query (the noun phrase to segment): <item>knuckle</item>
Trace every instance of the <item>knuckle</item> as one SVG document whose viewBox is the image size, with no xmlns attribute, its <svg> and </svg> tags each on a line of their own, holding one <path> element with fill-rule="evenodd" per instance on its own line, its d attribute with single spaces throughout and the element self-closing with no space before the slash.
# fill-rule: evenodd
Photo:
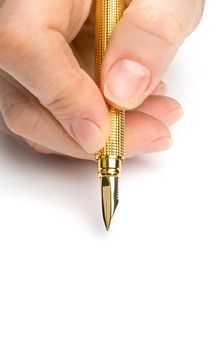
<svg viewBox="0 0 210 350">
<path fill-rule="evenodd" d="M 25 126 L 24 124 L 21 116 L 15 112 L 16 105 L 12 106 L 14 107 L 10 107 L 4 112 L 5 116 L 5 121 L 9 130 L 15 134 L 22 136 L 25 136 Z"/>
<path fill-rule="evenodd" d="M 42 104 L 43 105 L 53 113 L 57 114 L 65 112 L 66 110 L 71 108 L 71 102 L 68 95 L 65 93 L 60 92 L 56 92 L 56 94 L 54 94 L 48 97 L 43 100 L 39 100 Z"/>
<path fill-rule="evenodd" d="M 34 135 L 40 133 L 40 119 L 38 116 L 35 118 L 31 116 L 30 117 L 31 111 L 29 107 L 30 106 L 25 105 L 25 103 L 21 101 L 21 102 L 14 103 L 8 106 L 7 107 L 4 111 L 5 119 L 7 126 L 11 132 L 20 136 L 29 138 Z"/>
<path fill-rule="evenodd" d="M 89 90 L 85 84 L 84 80 L 82 76 L 78 75 L 79 76 L 75 77 L 63 87 L 59 89 L 59 88 L 54 91 L 49 91 L 49 89 L 41 94 L 42 98 L 39 98 L 39 102 L 53 114 L 57 117 L 65 117 L 66 113 L 69 117 L 73 114 L 77 112 L 80 101 L 80 97 L 81 95 L 83 100 L 88 98 Z"/>
<path fill-rule="evenodd" d="M 25 28 L 25 26 L 20 24 L 14 24 L 10 23 L 10 24 L 4 26 L 0 28 L 0 63 L 2 64 L 6 63 L 12 59 L 15 60 L 23 55 L 30 54 L 31 51 L 33 51 L 33 41 L 34 41 L 33 37 L 34 37 L 29 29 Z"/>
<path fill-rule="evenodd" d="M 25 141 L 35 152 L 43 154 L 47 154 L 54 153 L 51 150 L 35 142 L 25 139 Z"/>
<path fill-rule="evenodd" d="M 24 136 L 24 130 L 20 130 L 20 128 L 17 122 L 17 118 L 16 120 L 6 116 L 5 121 L 6 124 L 9 130 L 13 133 L 20 136 Z"/>
<path fill-rule="evenodd" d="M 142 8 L 140 7 L 138 8 L 130 6 L 130 10 L 129 8 L 126 10 L 128 15 L 127 18 L 132 26 L 138 27 L 138 29 L 142 30 L 153 36 L 157 37 L 161 40 L 165 42 L 169 46 L 174 46 L 178 44 L 183 39 L 184 31 L 183 26 L 179 17 L 178 13 L 174 10 L 169 9 L 165 8 L 153 8 L 155 7 L 147 8 Z"/>
</svg>

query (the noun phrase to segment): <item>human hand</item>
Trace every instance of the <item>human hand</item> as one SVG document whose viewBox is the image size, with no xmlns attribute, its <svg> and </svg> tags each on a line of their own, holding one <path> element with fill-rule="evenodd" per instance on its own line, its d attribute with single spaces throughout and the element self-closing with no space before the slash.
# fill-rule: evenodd
<svg viewBox="0 0 210 350">
<path fill-rule="evenodd" d="M 94 7 L 91 0 L 35 0 L 0 0 L 0 107 L 4 119 L 9 129 L 24 138 L 35 150 L 45 153 L 57 153 L 85 159 L 93 159 L 93 154 L 104 145 L 108 135 L 108 112 L 103 96 L 94 82 Z M 205 0 L 131 0 L 126 3 L 127 8 L 124 15 L 113 34 L 102 67 L 102 92 L 112 105 L 126 109 L 126 156 L 130 157 L 140 152 L 153 152 L 168 148 L 172 142 L 168 126 L 178 120 L 181 114 L 181 105 L 169 97 L 161 96 L 164 92 L 164 85 L 160 80 L 186 36 L 194 30 L 202 15 Z"/>
</svg>

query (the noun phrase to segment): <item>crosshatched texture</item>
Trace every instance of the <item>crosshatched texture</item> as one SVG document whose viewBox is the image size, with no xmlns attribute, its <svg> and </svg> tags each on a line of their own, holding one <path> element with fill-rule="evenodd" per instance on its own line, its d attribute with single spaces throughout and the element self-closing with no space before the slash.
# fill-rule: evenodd
<svg viewBox="0 0 210 350">
<path fill-rule="evenodd" d="M 96 0 L 96 82 L 100 88 L 101 82 L 101 64 L 104 56 L 106 52 L 107 46 L 114 28 L 115 28 L 124 11 L 124 1 L 120 0 Z M 124 159 L 125 148 L 124 144 L 125 124 L 125 112 L 110 106 L 108 106 L 109 110 L 110 122 L 110 131 L 108 140 L 104 148 L 97 153 L 96 158 L 99 159 L 107 156 L 115 158 Z"/>
</svg>

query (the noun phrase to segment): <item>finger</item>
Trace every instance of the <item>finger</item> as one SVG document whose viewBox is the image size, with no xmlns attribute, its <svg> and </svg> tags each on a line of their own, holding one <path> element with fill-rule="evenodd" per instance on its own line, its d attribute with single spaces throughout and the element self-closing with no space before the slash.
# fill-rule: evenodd
<svg viewBox="0 0 210 350">
<path fill-rule="evenodd" d="M 157 152 L 162 151 L 167 149 L 172 146 L 172 141 L 170 133 L 163 123 L 159 121 L 153 117 L 143 113 L 137 112 L 127 112 L 126 127 L 125 147 L 126 149 L 126 158 L 132 157 L 138 154 Z M 44 147 L 37 143 L 32 142 L 27 140 L 27 143 L 37 152 L 47 154 L 66 155 L 61 153 L 56 152 L 51 149 Z M 87 159 L 92 159 L 88 154 Z"/>
<path fill-rule="evenodd" d="M 46 25 L 46 28 L 37 21 L 34 25 L 33 20 L 28 21 L 22 5 L 26 1 L 20 0 L 13 5 L 18 10 L 21 5 L 20 17 L 18 23 L 14 9 L 6 16 L 10 18 L 10 23 L 0 26 L 0 67 L 14 78 L 35 96 L 36 96 L 42 105 L 47 108 L 63 127 L 69 135 L 73 138 L 89 153 L 94 153 L 104 145 L 107 138 L 109 125 L 107 108 L 103 98 L 98 88 L 91 78 L 80 67 L 63 35 L 57 30 Z M 39 7 L 43 10 L 42 2 L 38 1 L 36 10 L 39 14 Z M 0 14 L 0 24 L 1 19 L 4 15 Z M 25 6 L 27 10 L 29 6 Z M 28 4 L 32 2 L 27 1 Z"/>
<path fill-rule="evenodd" d="M 35 101 L 27 97 L 4 78 L 0 77 L 0 108 L 5 121 L 9 129 L 13 132 L 27 139 L 29 143 L 35 150 L 47 153 L 53 153 L 85 159 L 95 159 L 84 151 L 74 140 L 70 138 L 66 132 L 50 113 Z M 166 126 L 160 121 L 144 113 L 136 111 L 126 112 L 126 157 L 131 157 L 139 153 L 163 150 L 171 145 L 171 138 L 170 133 Z"/>
<path fill-rule="evenodd" d="M 86 158 L 90 157 L 67 133 L 54 117 L 45 109 L 35 101 L 24 95 L 8 81 L 4 78 L 0 76 L 0 108 L 7 127 L 14 133 L 31 141 L 56 152 L 79 158 Z"/>
<path fill-rule="evenodd" d="M 36 152 L 47 155 L 52 154 L 61 155 L 61 153 L 59 153 L 41 145 L 35 142 L 31 141 L 27 139 L 25 139 L 25 141 L 30 147 L 31 148 Z"/>
<path fill-rule="evenodd" d="M 179 46 L 187 35 L 194 29 L 200 18 L 202 13 L 204 1 L 200 0 L 170 0 L 166 1 L 158 0 L 133 0 L 128 7 L 113 33 L 102 67 L 102 88 L 107 99 L 115 106 L 127 109 L 132 109 L 141 104 L 144 99 L 152 93 L 172 60 Z"/>
<path fill-rule="evenodd" d="M 126 149 L 126 158 L 132 157 L 138 154 L 157 152 L 165 150 L 171 147 L 172 143 L 171 135 L 164 125 L 156 120 L 151 116 L 141 113 L 137 112 L 136 114 L 129 112 L 127 113 L 131 114 L 126 121 L 126 135 L 125 139 Z M 37 152 L 44 154 L 54 154 L 62 156 L 66 156 L 65 151 L 61 153 L 45 147 L 37 143 L 28 140 L 25 141 Z M 91 156 L 87 154 L 84 158 L 86 159 L 95 160 Z"/>
<path fill-rule="evenodd" d="M 183 110 L 180 104 L 175 100 L 169 97 L 163 96 L 149 96 L 142 104 L 135 109 L 135 111 L 137 111 L 145 113 L 150 115 L 160 120 L 168 126 L 172 125 L 173 124 L 179 120 L 183 115 Z"/>
<path fill-rule="evenodd" d="M 169 130 L 165 124 L 159 120 L 147 114 L 141 112 L 135 111 L 127 111 L 126 126 L 126 138 L 125 136 L 126 144 L 126 158 L 132 157 L 138 154 L 156 152 L 162 151 L 167 149 L 172 146 L 172 140 L 171 135 Z"/>
<path fill-rule="evenodd" d="M 157 86 L 152 92 L 151 95 L 165 95 L 167 91 L 167 86 L 165 82 L 161 81 L 160 81 Z"/>
</svg>

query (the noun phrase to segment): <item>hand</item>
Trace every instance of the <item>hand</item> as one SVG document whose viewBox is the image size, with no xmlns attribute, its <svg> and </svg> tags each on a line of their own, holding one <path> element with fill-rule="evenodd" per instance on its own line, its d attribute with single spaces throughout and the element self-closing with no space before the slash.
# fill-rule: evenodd
<svg viewBox="0 0 210 350">
<path fill-rule="evenodd" d="M 58 153 L 80 158 L 93 159 L 93 154 L 104 145 L 108 135 L 108 112 L 103 96 L 94 82 L 94 8 L 91 0 L 0 0 L 0 107 L 5 121 L 9 129 L 25 139 L 38 151 L 49 153 Z M 140 152 L 151 152 L 161 150 L 170 146 L 171 138 L 168 126 L 177 120 L 181 113 L 181 106 L 173 99 L 160 95 L 164 93 L 164 86 L 161 79 L 180 45 L 188 34 L 192 32 L 201 18 L 205 0 L 134 0 L 127 2 L 127 9 L 112 36 L 102 68 L 102 91 L 111 104 L 126 109 L 126 156 L 130 157 Z"/>
</svg>

